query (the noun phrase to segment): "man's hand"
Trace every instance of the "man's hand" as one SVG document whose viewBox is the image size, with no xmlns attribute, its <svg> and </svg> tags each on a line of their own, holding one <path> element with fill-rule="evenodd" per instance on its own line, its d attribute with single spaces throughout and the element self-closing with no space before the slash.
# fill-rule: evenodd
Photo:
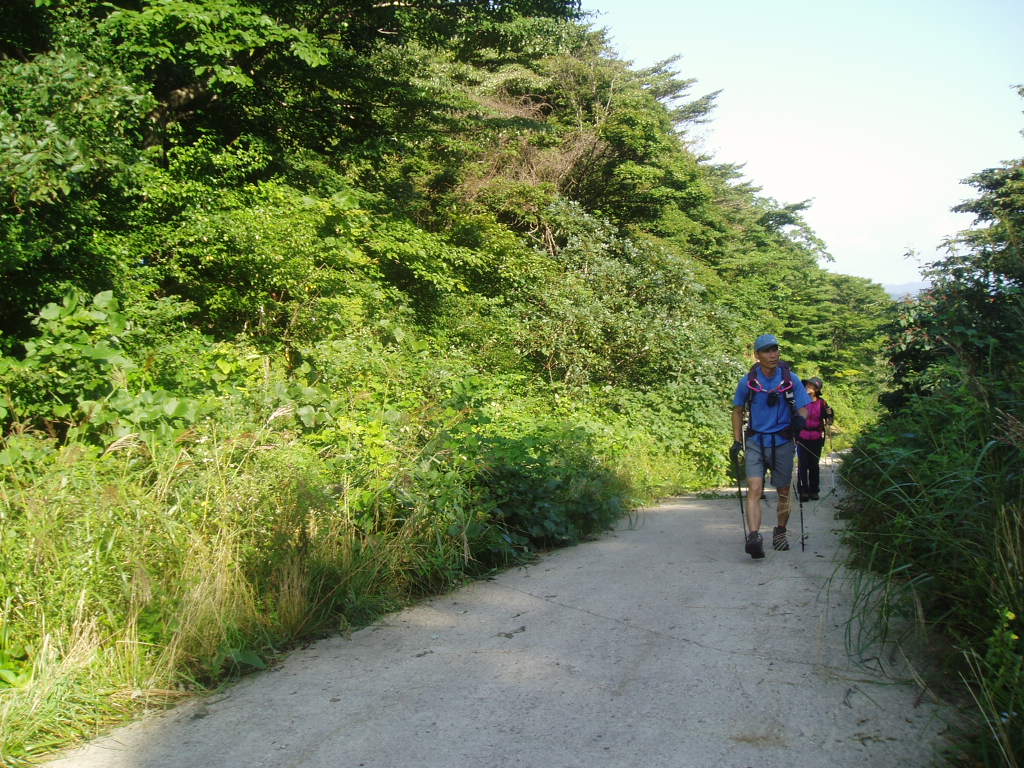
<svg viewBox="0 0 1024 768">
<path fill-rule="evenodd" d="M 739 458 L 744 450 L 743 444 L 739 441 L 734 441 L 730 449 L 730 456 L 733 463 L 738 465 Z"/>
<path fill-rule="evenodd" d="M 796 410 L 793 414 L 791 421 L 791 428 L 794 432 L 798 432 L 802 430 L 806 427 L 807 419 L 809 414 L 805 406 Z"/>
</svg>

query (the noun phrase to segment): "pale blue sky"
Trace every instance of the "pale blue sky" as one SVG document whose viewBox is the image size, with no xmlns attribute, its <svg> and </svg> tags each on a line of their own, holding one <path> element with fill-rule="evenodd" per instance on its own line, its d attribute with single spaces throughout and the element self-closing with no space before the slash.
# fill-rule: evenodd
<svg viewBox="0 0 1024 768">
<path fill-rule="evenodd" d="M 972 224 L 969 216 L 949 212 L 950 207 L 974 195 L 960 180 L 987 167 L 1024 156 L 1024 102 L 1012 86 L 1024 83 L 1024 3 L 1019 0 L 898 0 L 851 3 L 802 0 L 703 0 L 699 3 L 664 0 L 582 0 L 595 26 L 608 28 L 619 56 L 643 67 L 677 54 L 682 57 L 675 66 L 682 76 L 698 79 L 691 92 L 694 97 L 722 89 L 709 125 L 697 132 L 698 148 L 723 162 L 745 163 L 745 176 L 763 189 L 762 193 L 785 203 L 814 198 L 806 219 L 827 243 L 836 261 L 827 268 L 891 284 L 918 280 L 918 264 L 902 257 L 911 248 L 925 261 L 933 260 L 941 240 Z"/>
</svg>

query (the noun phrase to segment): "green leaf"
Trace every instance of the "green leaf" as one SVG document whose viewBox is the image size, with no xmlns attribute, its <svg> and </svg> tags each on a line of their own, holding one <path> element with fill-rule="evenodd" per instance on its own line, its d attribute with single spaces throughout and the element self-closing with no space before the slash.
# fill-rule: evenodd
<svg viewBox="0 0 1024 768">
<path fill-rule="evenodd" d="M 62 315 L 62 309 L 58 304 L 50 303 L 41 309 L 39 313 L 39 317 L 44 320 L 56 320 Z"/>
<path fill-rule="evenodd" d="M 114 365 L 131 369 L 135 367 L 133 362 L 122 355 L 120 351 L 102 343 L 82 348 L 82 353 L 91 359 L 98 360 Z"/>
<path fill-rule="evenodd" d="M 266 663 L 254 652 L 247 650 L 235 650 L 229 653 L 231 660 L 240 666 L 249 666 L 258 669 L 266 669 Z"/>
<path fill-rule="evenodd" d="M 306 405 L 299 408 L 296 412 L 302 422 L 306 426 L 311 428 L 315 426 L 317 421 L 317 415 L 315 410 L 311 405 Z"/>
<path fill-rule="evenodd" d="M 110 312 L 107 316 L 107 324 L 112 334 L 122 334 L 127 326 L 127 318 L 123 315 L 117 312 Z"/>
<path fill-rule="evenodd" d="M 96 294 L 93 299 L 93 305 L 102 311 L 117 309 L 117 302 L 113 295 L 113 291 L 108 290 Z"/>
</svg>

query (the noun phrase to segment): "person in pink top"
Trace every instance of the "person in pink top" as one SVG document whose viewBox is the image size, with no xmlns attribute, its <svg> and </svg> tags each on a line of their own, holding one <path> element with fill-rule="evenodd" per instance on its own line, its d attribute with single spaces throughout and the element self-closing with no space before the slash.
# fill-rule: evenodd
<svg viewBox="0 0 1024 768">
<path fill-rule="evenodd" d="M 833 411 L 821 395 L 823 384 L 820 378 L 813 378 L 802 381 L 812 400 L 807 407 L 808 413 L 804 427 L 797 436 L 798 479 L 797 489 L 801 502 L 819 499 L 820 489 L 819 480 L 820 476 L 819 467 L 820 459 L 825 441 L 826 431 L 834 419 Z"/>
</svg>

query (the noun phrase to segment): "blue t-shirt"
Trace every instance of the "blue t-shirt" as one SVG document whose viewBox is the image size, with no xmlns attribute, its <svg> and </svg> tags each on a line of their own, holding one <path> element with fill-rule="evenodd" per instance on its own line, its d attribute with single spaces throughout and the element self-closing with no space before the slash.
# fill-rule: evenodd
<svg viewBox="0 0 1024 768">
<path fill-rule="evenodd" d="M 734 407 L 746 406 L 748 395 L 752 394 L 751 405 L 751 428 L 757 433 L 777 433 L 790 428 L 792 416 L 785 394 L 779 394 L 775 406 L 768 406 L 769 393 L 783 384 L 782 366 L 777 367 L 774 376 L 769 379 L 765 374 L 762 368 L 759 364 L 756 370 L 756 378 L 765 392 L 751 391 L 748 385 L 748 378 L 746 374 L 740 379 L 733 402 Z M 800 408 L 809 405 L 812 399 L 808 394 L 797 374 L 791 370 L 791 379 L 796 408 Z"/>
</svg>

